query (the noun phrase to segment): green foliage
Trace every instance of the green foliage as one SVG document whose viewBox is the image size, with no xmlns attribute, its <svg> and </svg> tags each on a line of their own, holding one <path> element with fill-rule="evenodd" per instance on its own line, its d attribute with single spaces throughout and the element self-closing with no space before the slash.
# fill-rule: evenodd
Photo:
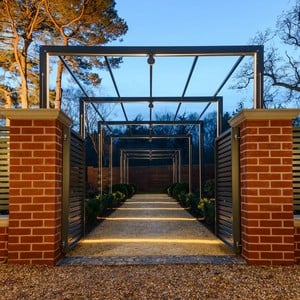
<svg viewBox="0 0 300 300">
<path fill-rule="evenodd" d="M 210 198 L 214 198 L 215 192 L 215 181 L 212 179 L 208 180 L 204 183 L 204 193 L 205 197 Z"/>
<path fill-rule="evenodd" d="M 88 194 L 90 197 L 85 203 L 85 218 L 87 227 L 94 227 L 97 223 L 97 217 L 105 216 L 108 212 L 108 211 L 113 209 L 119 206 L 121 202 L 132 196 L 136 191 L 136 187 L 131 184 L 117 184 L 113 186 L 113 193 L 105 193 L 101 195 L 96 195 L 92 193 Z"/>
<path fill-rule="evenodd" d="M 188 185 L 181 183 L 175 183 L 170 185 L 166 189 L 167 193 L 178 201 L 182 207 L 188 208 L 190 212 L 194 215 L 203 217 L 206 224 L 213 230 L 215 221 L 215 209 L 214 200 L 207 197 L 200 198 L 196 195 L 188 192 Z M 207 193 L 210 194 L 214 189 L 214 181 L 207 181 Z"/>
<path fill-rule="evenodd" d="M 118 191 L 112 194 L 113 197 L 112 204 L 113 207 L 116 207 L 120 205 L 121 201 L 125 200 L 125 194 L 121 193 L 123 192 Z"/>
<path fill-rule="evenodd" d="M 208 224 L 212 224 L 214 223 L 215 215 L 215 210 L 214 203 L 211 199 L 207 198 L 201 198 L 198 204 L 198 208 L 199 210 L 205 218 L 206 223 Z"/>
<path fill-rule="evenodd" d="M 119 183 L 121 184 L 114 184 L 112 187 L 112 191 L 114 192 L 118 191 L 122 192 L 125 196 L 125 198 L 130 198 L 135 194 L 137 189 L 135 185 L 131 184 Z"/>
<path fill-rule="evenodd" d="M 183 191 L 181 191 L 177 197 L 178 200 L 180 204 L 184 207 L 188 206 L 187 205 L 187 200 L 186 193 Z"/>
<path fill-rule="evenodd" d="M 115 0 L 99 0 L 87 1 L 71 0 L 67 1 L 63 0 L 52 1 L 48 0 L 33 0 L 29 1 L 17 0 L 1 0 L 0 5 L 0 74 L 0 100 L 6 101 L 9 107 L 13 102 L 13 93 L 17 94 L 17 102 L 22 102 L 22 107 L 26 108 L 30 104 L 37 104 L 38 76 L 38 63 L 39 59 L 38 50 L 40 44 L 54 45 L 93 46 L 106 44 L 119 38 L 127 32 L 127 23 L 118 16 Z M 106 60 L 95 56 L 84 58 L 67 57 L 65 58 L 72 67 L 77 76 L 86 84 L 95 86 L 100 84 L 101 80 L 96 69 L 106 67 Z M 61 102 L 61 85 L 63 68 L 56 68 L 58 76 L 56 77 L 55 100 Z M 108 58 L 111 68 L 118 66 L 123 58 Z"/>
<path fill-rule="evenodd" d="M 189 191 L 189 186 L 187 183 L 177 182 L 179 183 L 174 183 L 169 185 L 166 190 L 167 190 L 168 195 L 178 200 L 179 200 L 179 197 L 183 197 L 183 195 L 188 193 Z"/>
<path fill-rule="evenodd" d="M 91 226 L 92 225 L 96 223 L 96 217 L 102 215 L 103 211 L 103 206 L 102 199 L 100 196 L 96 196 L 96 197 L 89 199 L 86 200 L 85 205 L 85 220 L 86 224 Z"/>
<path fill-rule="evenodd" d="M 185 194 L 188 193 L 189 189 L 189 187 L 187 183 L 182 183 L 178 182 L 180 183 L 176 183 L 174 187 L 172 192 L 172 196 L 177 199 L 180 193 L 184 192 Z"/>
</svg>

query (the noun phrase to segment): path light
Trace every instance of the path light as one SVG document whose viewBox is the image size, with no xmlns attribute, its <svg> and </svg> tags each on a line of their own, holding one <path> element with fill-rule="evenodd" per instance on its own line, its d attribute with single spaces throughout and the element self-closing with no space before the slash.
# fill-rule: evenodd
<svg viewBox="0 0 300 300">
<path fill-rule="evenodd" d="M 199 244 L 224 245 L 222 244 L 224 243 L 219 240 L 199 239 L 170 239 L 162 238 L 164 239 L 156 238 L 105 238 L 101 239 L 89 239 L 81 240 L 80 243 L 83 244 L 90 244 L 117 243 L 150 243 L 152 244 L 157 243 L 172 244 L 176 243 L 183 244 Z"/>
</svg>

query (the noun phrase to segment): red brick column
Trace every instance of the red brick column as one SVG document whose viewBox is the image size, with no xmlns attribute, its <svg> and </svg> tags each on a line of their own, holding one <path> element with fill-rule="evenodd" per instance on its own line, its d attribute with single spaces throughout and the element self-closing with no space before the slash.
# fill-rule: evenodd
<svg viewBox="0 0 300 300">
<path fill-rule="evenodd" d="M 287 265 L 295 263 L 295 234 L 293 210 L 292 152 L 292 119 L 299 114 L 299 110 L 244 110 L 230 121 L 231 126 L 240 128 L 240 175 L 242 251 L 243 256 L 249 264 L 264 264 L 269 265 L 282 264 Z"/>
<path fill-rule="evenodd" d="M 8 239 L 8 263 L 35 264 L 43 264 L 54 265 L 61 257 L 61 214 L 62 192 L 62 132 L 63 126 L 69 126 L 71 122 L 66 116 L 57 110 L 8 110 L 3 113 L 10 119 L 10 193 Z"/>
<path fill-rule="evenodd" d="M 0 264 L 3 263 L 7 262 L 8 251 L 7 250 L 8 232 L 8 217 L 5 216 L 1 217 L 0 215 Z"/>
<path fill-rule="evenodd" d="M 295 219 L 295 260 L 297 264 L 300 264 L 300 218 L 296 218 L 298 219 Z"/>
</svg>

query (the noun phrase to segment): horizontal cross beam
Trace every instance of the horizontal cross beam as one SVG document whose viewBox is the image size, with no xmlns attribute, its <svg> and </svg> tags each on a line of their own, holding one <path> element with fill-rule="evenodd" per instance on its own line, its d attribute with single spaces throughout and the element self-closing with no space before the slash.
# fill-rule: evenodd
<svg viewBox="0 0 300 300">
<path fill-rule="evenodd" d="M 217 96 L 219 97 L 213 96 L 201 96 L 197 97 L 81 97 L 80 99 L 84 101 L 84 102 L 101 103 L 135 103 L 139 102 L 140 103 L 144 102 L 148 103 L 161 102 L 181 102 L 183 103 L 188 102 L 192 103 L 215 102 L 222 101 L 224 97 Z"/>
<path fill-rule="evenodd" d="M 250 55 L 262 51 L 263 47 L 259 45 L 245 45 L 241 46 L 155 46 L 151 47 L 139 46 L 77 46 L 40 46 L 40 53 L 46 53 L 49 55 L 63 56 L 67 55 L 76 56 L 116 56 L 141 57 L 150 55 L 155 56 L 229 56 Z"/>
<path fill-rule="evenodd" d="M 99 124 L 102 125 L 120 126 L 124 125 L 122 126 L 130 125 L 128 126 L 139 125 L 147 125 L 151 126 L 166 125 L 197 125 L 202 123 L 204 122 L 199 120 L 197 121 L 104 121 L 106 122 L 99 121 Z"/>
</svg>

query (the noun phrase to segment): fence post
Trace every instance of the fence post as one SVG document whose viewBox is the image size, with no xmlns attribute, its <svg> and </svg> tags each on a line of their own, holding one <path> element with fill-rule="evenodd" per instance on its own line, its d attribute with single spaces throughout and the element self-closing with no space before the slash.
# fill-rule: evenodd
<svg viewBox="0 0 300 300">
<path fill-rule="evenodd" d="M 230 120 L 230 126 L 240 128 L 240 178 L 241 224 L 242 246 L 242 255 L 249 264 L 258 264 L 273 265 L 277 264 L 286 265 L 295 264 L 295 232 L 293 210 L 293 184 L 292 153 L 293 142 L 292 133 L 292 120 L 299 115 L 300 110 L 293 109 L 277 110 L 254 109 L 242 111 Z"/>
<path fill-rule="evenodd" d="M 29 264 L 42 264 L 55 265 L 62 256 L 61 216 L 62 210 L 62 189 L 63 170 L 62 163 L 63 159 L 62 154 L 63 128 L 71 126 L 71 120 L 59 110 L 41 109 L 7 109 L 1 110 L 0 114 L 10 120 L 10 159 L 9 192 L 10 196 L 9 205 L 8 246 L 8 263 Z"/>
</svg>

